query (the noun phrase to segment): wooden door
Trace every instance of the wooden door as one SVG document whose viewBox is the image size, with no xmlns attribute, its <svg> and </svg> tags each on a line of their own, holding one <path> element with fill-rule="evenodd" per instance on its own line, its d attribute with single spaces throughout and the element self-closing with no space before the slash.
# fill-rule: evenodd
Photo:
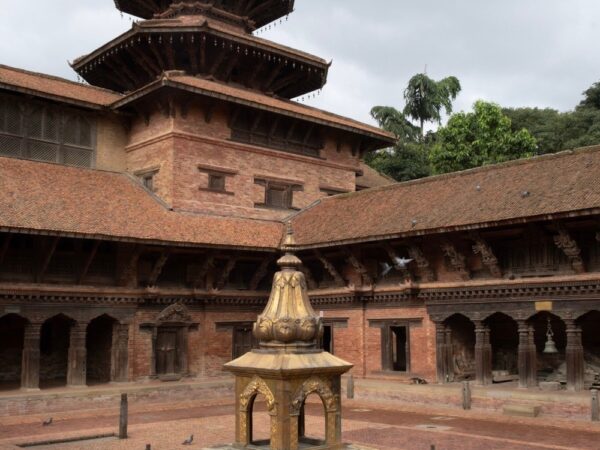
<svg viewBox="0 0 600 450">
<path fill-rule="evenodd" d="M 232 354 L 233 360 L 237 358 L 252 350 L 254 341 L 251 324 L 246 326 L 236 326 L 233 331 L 234 334 L 233 339 L 233 350 Z"/>
<path fill-rule="evenodd" d="M 177 330 L 172 328 L 159 328 L 157 335 L 156 353 L 157 370 L 157 374 L 161 375 L 170 374 L 175 374 L 179 372 L 177 357 L 178 353 L 177 348 Z"/>
</svg>

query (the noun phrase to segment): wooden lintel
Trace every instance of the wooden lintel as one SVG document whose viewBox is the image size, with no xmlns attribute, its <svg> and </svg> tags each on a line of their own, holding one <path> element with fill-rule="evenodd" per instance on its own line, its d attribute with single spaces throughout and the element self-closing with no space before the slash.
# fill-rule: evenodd
<svg viewBox="0 0 600 450">
<path fill-rule="evenodd" d="M 285 89 L 287 87 L 303 77 L 303 73 L 298 72 L 294 72 L 281 78 L 271 84 L 267 89 L 274 92 L 278 92 Z"/>
<path fill-rule="evenodd" d="M 93 245 L 92 249 L 85 261 L 80 272 L 78 280 L 78 284 L 82 284 L 82 283 L 86 276 L 96 255 L 100 245 L 102 241 L 95 241 Z"/>
<path fill-rule="evenodd" d="M 164 250 L 160 255 L 157 260 L 156 260 L 151 273 L 148 280 L 148 286 L 151 287 L 155 286 L 170 255 L 168 251 Z"/>
<path fill-rule="evenodd" d="M 53 237 L 50 241 L 48 248 L 46 249 L 46 253 L 43 260 L 38 273 L 38 282 L 41 283 L 58 244 L 60 237 Z"/>
<path fill-rule="evenodd" d="M 10 246 L 12 239 L 12 234 L 7 234 L 2 245 L 2 247 L 0 250 L 0 265 L 2 264 L 10 247 Z"/>
</svg>

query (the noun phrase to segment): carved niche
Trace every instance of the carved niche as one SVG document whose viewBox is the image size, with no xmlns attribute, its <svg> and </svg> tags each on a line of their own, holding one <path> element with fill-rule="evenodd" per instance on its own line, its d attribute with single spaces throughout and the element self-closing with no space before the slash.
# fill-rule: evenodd
<svg viewBox="0 0 600 450">
<path fill-rule="evenodd" d="M 158 315 L 157 320 L 158 324 L 188 323 L 192 322 L 192 318 L 187 308 L 182 303 L 176 303 L 169 306 L 165 309 Z"/>
<path fill-rule="evenodd" d="M 313 393 L 317 393 L 322 400 L 328 413 L 337 409 L 338 399 L 325 379 L 320 377 L 312 377 L 304 382 L 296 391 L 293 396 L 293 399 L 291 404 L 292 408 L 292 414 L 298 414 L 306 398 Z"/>
</svg>

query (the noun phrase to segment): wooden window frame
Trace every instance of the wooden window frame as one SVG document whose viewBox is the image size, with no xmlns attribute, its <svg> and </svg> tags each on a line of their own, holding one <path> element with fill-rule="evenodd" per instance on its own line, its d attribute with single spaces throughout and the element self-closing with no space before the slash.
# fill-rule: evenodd
<svg viewBox="0 0 600 450">
<path fill-rule="evenodd" d="M 206 186 L 202 186 L 198 189 L 201 191 L 215 193 L 215 194 L 236 195 L 232 192 L 227 190 L 227 179 L 234 176 L 238 174 L 238 172 L 227 168 L 223 168 L 214 166 L 204 165 L 198 165 L 198 170 L 202 173 L 206 173 L 208 176 L 208 181 Z M 223 189 L 216 189 L 213 187 L 211 187 L 212 179 L 217 177 L 223 179 Z"/>
<path fill-rule="evenodd" d="M 255 207 L 258 208 L 273 209 L 287 211 L 293 210 L 297 211 L 300 209 L 293 206 L 293 196 L 294 192 L 300 192 L 304 191 L 304 186 L 296 181 L 273 178 L 269 178 L 255 177 L 255 184 L 259 185 L 264 187 L 264 199 L 262 203 L 255 203 Z M 276 189 L 284 191 L 284 206 L 279 206 L 270 204 L 269 197 L 269 190 Z"/>
<path fill-rule="evenodd" d="M 369 326 L 372 328 L 381 328 L 381 362 L 382 372 L 389 373 L 399 374 L 403 375 L 412 373 L 411 350 L 411 330 L 417 325 L 422 325 L 422 319 L 379 319 L 375 320 L 369 320 Z M 402 327 L 406 329 L 406 341 L 405 345 L 406 353 L 406 371 L 393 370 L 394 363 L 393 358 L 392 343 L 393 327 Z"/>
<path fill-rule="evenodd" d="M 142 186 L 148 191 L 153 193 L 157 192 L 157 188 L 155 183 L 157 174 L 160 172 L 160 168 L 156 167 L 152 167 L 138 171 L 134 173 L 135 177 L 139 180 Z M 145 180 L 150 179 L 152 182 L 152 186 L 150 189 L 147 185 Z"/>
<path fill-rule="evenodd" d="M 76 167 L 95 168 L 97 155 L 97 123 L 93 115 L 87 112 L 64 106 L 57 106 L 50 103 L 38 100 L 30 100 L 12 95 L 2 94 L 3 99 L 16 104 L 19 116 L 20 130 L 18 134 L 0 130 L 0 135 L 19 140 L 19 155 L 14 157 L 30 160 L 67 165 Z M 31 114 L 39 109 L 42 116 L 41 128 L 47 127 L 47 117 L 50 112 L 55 115 L 57 131 L 55 139 L 31 136 L 28 130 Z M 90 141 L 88 145 L 70 143 L 66 141 L 66 128 L 68 121 L 73 118 L 78 119 L 76 125 L 80 131 L 81 121 L 87 121 L 90 128 Z M 55 146 L 56 157 L 52 160 L 33 157 L 31 144 L 37 144 Z M 89 152 L 89 165 L 66 163 L 70 151 Z"/>
</svg>

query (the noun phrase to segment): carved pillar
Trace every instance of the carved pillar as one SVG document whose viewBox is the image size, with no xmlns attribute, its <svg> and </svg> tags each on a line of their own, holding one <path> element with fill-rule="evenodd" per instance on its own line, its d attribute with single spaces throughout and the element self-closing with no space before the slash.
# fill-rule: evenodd
<svg viewBox="0 0 600 450">
<path fill-rule="evenodd" d="M 115 324 L 113 328 L 113 342 L 111 358 L 111 381 L 118 382 L 124 382 L 128 381 L 128 351 L 129 329 L 129 324 Z"/>
<path fill-rule="evenodd" d="M 39 390 L 40 350 L 40 336 L 42 323 L 30 323 L 26 325 L 24 332 L 24 344 L 22 354 L 21 381 L 21 388 L 29 390 Z"/>
<path fill-rule="evenodd" d="M 584 388 L 584 368 L 585 364 L 583 355 L 584 351 L 582 343 L 582 329 L 574 320 L 570 319 L 565 321 L 567 338 L 566 353 L 567 377 L 567 388 L 570 390 L 579 391 Z"/>
<path fill-rule="evenodd" d="M 450 374 L 449 360 L 451 359 L 451 355 L 449 355 L 448 332 L 446 325 L 442 322 L 435 322 L 436 330 L 436 355 L 437 377 L 438 383 L 447 383 L 450 379 L 451 372 Z"/>
<path fill-rule="evenodd" d="M 537 385 L 537 353 L 534 338 L 534 331 L 533 326 L 529 324 L 524 320 L 519 320 L 518 323 L 519 339 L 518 358 L 519 380 L 519 387 L 523 388 L 532 387 Z"/>
<path fill-rule="evenodd" d="M 492 384 L 492 348 L 490 342 L 490 331 L 489 327 L 479 320 L 475 322 L 475 332 L 476 336 L 475 353 L 476 375 L 476 382 L 480 385 Z"/>
<path fill-rule="evenodd" d="M 87 357 L 86 340 L 87 322 L 78 322 L 72 326 L 70 332 L 70 344 L 68 352 L 67 386 L 74 387 L 82 387 L 86 386 L 86 361 Z"/>
</svg>

